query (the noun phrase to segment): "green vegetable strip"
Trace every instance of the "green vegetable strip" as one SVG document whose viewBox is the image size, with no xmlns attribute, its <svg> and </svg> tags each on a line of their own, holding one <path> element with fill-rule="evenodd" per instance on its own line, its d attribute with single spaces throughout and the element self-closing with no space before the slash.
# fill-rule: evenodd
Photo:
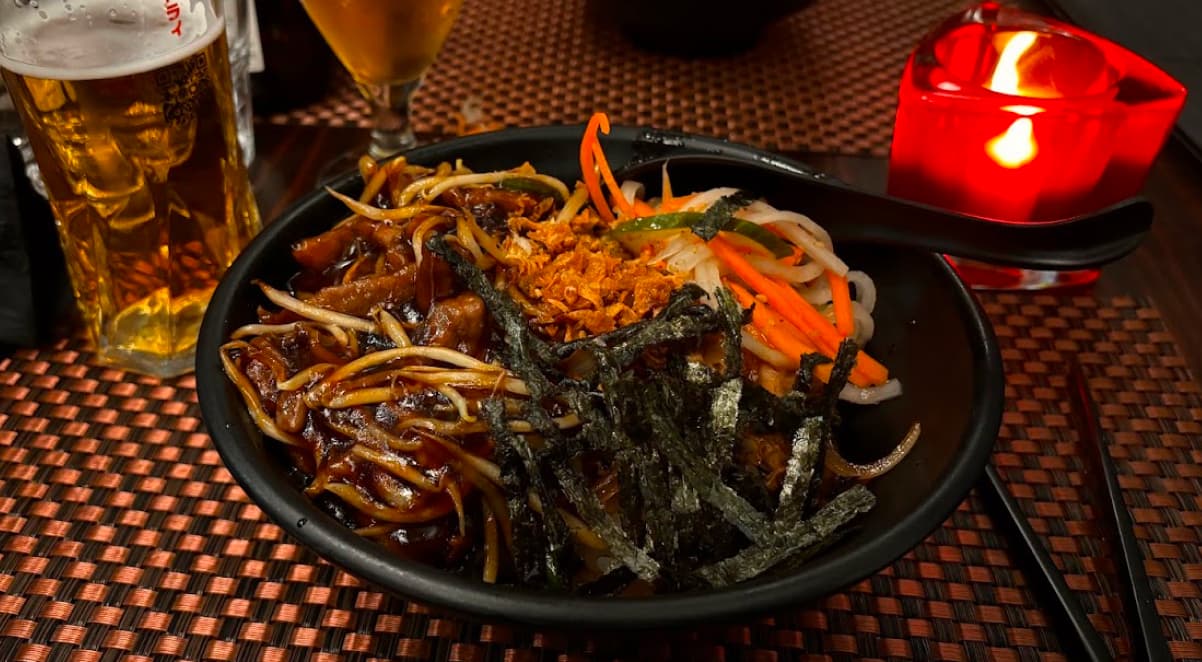
<svg viewBox="0 0 1202 662">
<path fill-rule="evenodd" d="M 835 534 L 836 530 L 875 505 L 876 498 L 867 488 L 858 484 L 833 498 L 812 517 L 791 527 L 782 527 L 770 541 L 750 546 L 733 556 L 699 570 L 698 574 L 712 586 L 719 587 L 743 581 L 759 575 L 813 546 L 821 544 Z"/>
</svg>

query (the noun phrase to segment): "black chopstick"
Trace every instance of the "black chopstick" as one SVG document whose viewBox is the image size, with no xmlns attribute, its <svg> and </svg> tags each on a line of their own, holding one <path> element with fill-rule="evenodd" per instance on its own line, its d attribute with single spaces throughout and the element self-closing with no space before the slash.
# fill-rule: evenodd
<svg viewBox="0 0 1202 662">
<path fill-rule="evenodd" d="M 1092 662 L 1110 662 L 1113 657 L 1069 587 L 1014 498 L 1007 489 L 1000 476 L 992 465 L 987 465 L 985 472 L 984 485 L 990 489 L 982 490 L 983 496 L 990 497 L 997 512 L 995 518 L 1007 524 L 1018 541 L 1048 592 L 1054 599 L 1056 610 L 1073 632 L 1086 659 Z"/>
<path fill-rule="evenodd" d="M 1078 423 L 1077 427 L 1087 464 L 1087 474 L 1094 474 L 1088 486 L 1097 516 L 1103 527 L 1103 537 L 1110 541 L 1123 584 L 1124 611 L 1132 642 L 1132 659 L 1159 662 L 1172 659 L 1161 625 L 1139 547 L 1132 526 L 1131 518 L 1123 500 L 1114 463 L 1108 452 L 1105 438 L 1100 426 L 1096 405 L 1091 396 L 1081 366 L 1074 358 L 1070 363 L 1068 382 L 1071 406 Z"/>
</svg>

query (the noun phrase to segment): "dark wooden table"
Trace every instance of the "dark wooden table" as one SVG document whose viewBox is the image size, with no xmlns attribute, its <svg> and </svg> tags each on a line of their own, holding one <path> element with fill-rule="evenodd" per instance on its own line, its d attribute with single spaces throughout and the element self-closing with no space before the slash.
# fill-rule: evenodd
<svg viewBox="0 0 1202 662">
<path fill-rule="evenodd" d="M 1202 165 L 1184 145 L 1170 140 L 1148 179 L 1144 192 L 1156 208 L 1156 217 L 1151 234 L 1137 252 L 1105 268 L 1100 279 L 1088 292 L 1100 297 L 1124 296 L 1151 299 L 1185 353 L 1194 376 L 1202 375 L 1202 344 L 1197 341 L 1202 324 Z M 265 223 L 275 219 L 295 200 L 314 189 L 331 160 L 367 144 L 368 132 L 362 129 L 263 124 L 257 126 L 258 159 L 252 169 L 252 179 Z M 882 159 L 821 154 L 787 153 L 790 156 L 851 183 L 876 191 L 884 191 L 888 164 Z"/>
</svg>

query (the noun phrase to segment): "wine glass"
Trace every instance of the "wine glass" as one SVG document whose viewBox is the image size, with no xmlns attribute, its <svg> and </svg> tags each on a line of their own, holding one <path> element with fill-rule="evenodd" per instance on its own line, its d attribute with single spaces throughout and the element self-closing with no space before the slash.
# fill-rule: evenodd
<svg viewBox="0 0 1202 662">
<path fill-rule="evenodd" d="M 445 40 L 458 13 L 462 0 L 301 0 L 302 5 L 335 54 L 349 72 L 361 92 L 373 106 L 374 124 L 368 154 L 376 160 L 387 157 L 417 145 L 410 118 L 410 100 L 427 68 L 431 65 Z"/>
</svg>

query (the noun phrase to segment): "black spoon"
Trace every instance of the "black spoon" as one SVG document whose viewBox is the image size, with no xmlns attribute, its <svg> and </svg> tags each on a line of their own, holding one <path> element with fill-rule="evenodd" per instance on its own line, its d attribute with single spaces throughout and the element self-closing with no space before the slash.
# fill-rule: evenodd
<svg viewBox="0 0 1202 662">
<path fill-rule="evenodd" d="M 673 188 L 679 192 L 723 186 L 745 189 L 781 208 L 805 213 L 829 231 L 834 241 L 852 241 L 910 247 L 1008 266 L 1036 269 L 1063 270 L 1094 268 L 1119 259 L 1136 249 L 1152 223 L 1153 211 L 1150 202 L 1136 197 L 1087 215 L 1057 221 L 1034 223 L 1009 223 L 968 216 L 888 196 L 865 192 L 821 174 L 803 172 L 770 162 L 750 162 L 722 155 L 684 154 L 631 163 L 617 172 L 617 178 L 641 181 L 652 190 L 658 190 L 663 165 L 667 162 Z"/>
</svg>

